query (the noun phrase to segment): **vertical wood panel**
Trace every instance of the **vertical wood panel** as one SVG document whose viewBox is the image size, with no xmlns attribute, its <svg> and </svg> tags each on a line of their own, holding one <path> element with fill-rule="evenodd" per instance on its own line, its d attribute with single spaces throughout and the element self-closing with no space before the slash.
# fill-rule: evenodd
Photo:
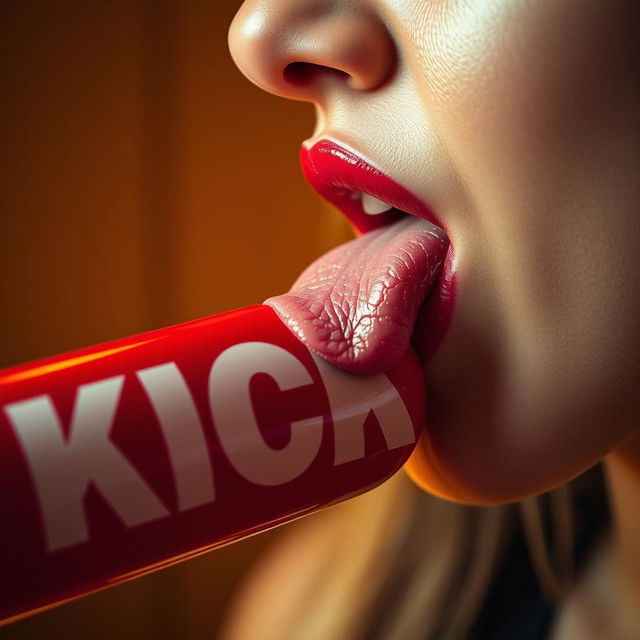
<svg viewBox="0 0 640 640">
<path fill-rule="evenodd" d="M 287 289 L 296 275 L 318 251 L 316 232 L 322 212 L 319 202 L 311 193 L 298 171 L 298 149 L 301 142 L 313 130 L 313 109 L 309 104 L 292 103 L 267 95 L 249 83 L 233 66 L 227 48 L 227 29 L 238 3 L 215 4 L 205 0 L 192 0 L 182 5 L 180 25 L 182 46 L 178 58 L 179 75 L 177 188 L 181 207 L 174 218 L 180 288 L 177 293 L 177 307 L 182 314 L 195 317 L 262 301 L 267 296 Z"/>
<path fill-rule="evenodd" d="M 138 23 L 129 3 L 23 2 L 0 2 L 0 140 L 0 299 L 3 307 L 0 316 L 1 353 L 0 362 L 4 365 L 53 353 L 141 330 L 146 325 L 141 265 L 144 260 L 143 231 L 140 218 L 142 161 L 140 156 L 141 78 Z"/>
<path fill-rule="evenodd" d="M 181 3 L 177 0 L 139 0 L 143 74 L 143 116 L 140 126 L 143 138 L 144 176 L 144 208 L 143 212 L 147 258 L 146 299 L 151 320 L 155 326 L 163 326 L 182 320 L 175 312 L 175 292 L 179 286 L 176 269 L 176 250 L 172 222 L 181 204 L 177 201 L 176 176 L 179 159 L 177 153 L 179 145 L 177 138 L 179 69 L 177 63 L 178 53 L 181 47 L 180 36 Z"/>
<path fill-rule="evenodd" d="M 344 223 L 313 196 L 297 170 L 298 143 L 312 130 L 313 114 L 309 105 L 290 104 L 256 90 L 234 69 L 227 51 L 226 30 L 240 0 L 111 0 L 107 2 L 79 0 L 2 0 L 0 10 L 0 367 L 256 302 L 287 288 L 302 267 L 347 234 Z M 0 640 L 71 638 L 201 639 L 213 637 L 227 602 L 246 567 L 277 532 L 246 541 L 0 630 Z"/>
</svg>

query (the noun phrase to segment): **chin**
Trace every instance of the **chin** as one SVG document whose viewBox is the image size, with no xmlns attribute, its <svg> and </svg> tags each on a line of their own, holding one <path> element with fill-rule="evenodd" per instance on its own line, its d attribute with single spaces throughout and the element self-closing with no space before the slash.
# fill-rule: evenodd
<svg viewBox="0 0 640 640">
<path fill-rule="evenodd" d="M 541 472 L 540 468 L 532 468 L 526 463 L 519 465 L 526 452 L 506 452 L 503 445 L 498 445 L 482 438 L 465 438 L 459 434 L 469 431 L 449 424 L 428 424 L 421 435 L 415 450 L 405 467 L 409 476 L 422 489 L 445 500 L 472 505 L 496 505 L 514 502 L 542 493 L 566 482 L 588 468 L 590 464 L 571 472 L 563 462 L 562 469 L 547 467 Z M 468 428 L 482 432 L 492 430 L 490 426 L 476 423 Z"/>
<path fill-rule="evenodd" d="M 432 361 L 424 365 L 427 391 L 427 420 L 415 451 L 404 467 L 412 480 L 425 491 L 450 501 L 479 505 L 493 505 L 514 502 L 548 491 L 573 479 L 597 463 L 619 444 L 630 433 L 629 420 L 612 416 L 611 406 L 620 406 L 621 397 L 603 395 L 601 384 L 581 378 L 564 378 L 561 363 L 554 370 L 551 364 L 543 374 L 527 377 L 490 358 L 488 351 L 482 359 L 480 349 L 473 350 L 470 344 L 454 344 L 449 335 Z"/>
</svg>

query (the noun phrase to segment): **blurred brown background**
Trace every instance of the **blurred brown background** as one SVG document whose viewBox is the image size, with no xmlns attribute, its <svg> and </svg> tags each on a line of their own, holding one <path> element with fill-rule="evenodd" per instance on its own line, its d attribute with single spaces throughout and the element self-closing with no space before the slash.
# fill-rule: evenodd
<svg viewBox="0 0 640 640">
<path fill-rule="evenodd" d="M 313 258 L 349 235 L 340 216 L 324 207 L 306 186 L 297 167 L 298 144 L 313 130 L 313 109 L 308 105 L 290 103 L 259 92 L 234 68 L 227 51 L 226 31 L 240 0 L 0 0 L 0 367 L 254 303 L 287 289 L 299 271 Z M 275 531 L 1 629 L 0 639 L 77 638 L 195 639 L 213 638 L 229 599 L 250 562 L 277 535 Z"/>
</svg>

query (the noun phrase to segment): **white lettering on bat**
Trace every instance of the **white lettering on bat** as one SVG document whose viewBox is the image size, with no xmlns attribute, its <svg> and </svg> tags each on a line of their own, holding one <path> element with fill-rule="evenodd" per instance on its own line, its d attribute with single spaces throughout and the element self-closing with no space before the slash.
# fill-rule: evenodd
<svg viewBox="0 0 640 640">
<path fill-rule="evenodd" d="M 210 459 L 201 421 L 192 397 L 185 380 L 175 363 L 172 362 L 138 371 L 136 374 L 147 394 L 157 417 L 166 442 L 174 476 L 179 510 L 182 511 L 215 501 L 214 482 Z"/>
<path fill-rule="evenodd" d="M 128 528 L 166 517 L 171 514 L 145 480 L 109 438 L 124 383 L 124 374 L 78 387 L 68 437 L 65 438 L 60 418 L 49 395 L 42 395 L 5 406 L 32 475 L 42 513 L 48 551 L 56 551 L 88 540 L 90 534 L 83 500 L 90 485 L 94 486 Z M 286 446 L 276 449 L 269 446 L 259 430 L 250 393 L 250 379 L 258 372 L 271 376 L 282 392 L 314 383 L 303 362 L 283 348 L 264 342 L 245 342 L 229 347 L 216 358 L 209 372 L 208 396 L 215 427 L 223 450 L 233 467 L 246 479 L 258 485 L 277 486 L 296 479 L 310 467 L 321 447 L 324 420 L 320 414 L 290 424 L 291 436 Z M 135 372 L 149 400 L 165 440 L 175 484 L 179 512 L 215 501 L 214 474 L 201 420 L 185 379 L 175 363 L 169 362 Z M 362 377 L 342 372 L 313 355 L 329 400 L 335 439 L 334 464 L 339 465 L 365 457 L 364 423 L 370 411 L 375 414 L 389 450 L 416 442 L 411 418 L 395 387 L 385 375 Z"/>
<path fill-rule="evenodd" d="M 293 480 L 308 468 L 318 453 L 321 444 L 323 423 L 322 415 L 291 423 L 291 436 L 288 444 L 281 449 L 274 449 L 268 446 L 259 430 L 252 406 L 249 385 L 252 376 L 260 372 L 266 373 L 274 379 L 282 391 L 310 384 L 314 382 L 306 368 L 296 357 L 281 347 L 262 342 L 247 342 L 228 347 L 215 361 L 209 376 L 209 395 L 215 426 L 223 448 L 228 458 L 237 471 L 248 480 L 260 485 L 274 486 Z"/>
<path fill-rule="evenodd" d="M 115 412 L 125 377 L 121 375 L 78 387 L 69 436 L 65 440 L 59 416 L 49 396 L 45 395 L 8 405 L 5 410 L 26 455 L 37 491 L 43 515 L 48 551 L 54 551 L 88 540 L 89 533 L 83 500 L 89 485 L 93 484 L 127 526 L 131 527 L 167 516 L 169 512 L 156 495 L 109 438 Z"/>
<path fill-rule="evenodd" d="M 370 411 L 375 414 L 389 450 L 414 443 L 416 439 L 412 422 L 405 405 L 394 386 L 386 375 L 380 374 L 364 377 L 342 371 L 330 365 L 314 354 L 314 360 L 322 377 L 329 400 L 333 423 L 335 444 L 334 461 L 336 466 L 364 457 L 365 453 L 364 423 Z"/>
</svg>

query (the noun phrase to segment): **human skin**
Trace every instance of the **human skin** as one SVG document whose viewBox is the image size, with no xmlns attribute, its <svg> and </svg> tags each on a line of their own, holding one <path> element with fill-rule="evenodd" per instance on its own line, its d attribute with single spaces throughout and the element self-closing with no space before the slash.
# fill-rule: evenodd
<svg viewBox="0 0 640 640">
<path fill-rule="evenodd" d="M 411 466 L 412 476 L 426 489 L 452 500 L 482 505 L 518 500 L 566 482 L 602 459 L 607 459 L 613 506 L 640 501 L 640 457 L 637 385 L 640 380 L 640 154 L 640 72 L 639 5 L 632 0 L 344 0 L 248 0 L 239 11 L 230 32 L 231 53 L 241 70 L 259 86 L 283 97 L 314 102 L 319 118 L 310 142 L 328 137 L 353 148 L 431 207 L 447 233 L 455 256 L 456 302 L 449 329 L 436 352 L 424 365 L 429 401 L 429 423 Z M 638 539 L 640 523 L 629 517 L 628 508 L 616 508 L 621 539 Z M 295 83 L 285 69 L 293 62 L 323 67 Z M 640 570 L 640 560 L 631 552 L 634 567 Z"/>
</svg>

